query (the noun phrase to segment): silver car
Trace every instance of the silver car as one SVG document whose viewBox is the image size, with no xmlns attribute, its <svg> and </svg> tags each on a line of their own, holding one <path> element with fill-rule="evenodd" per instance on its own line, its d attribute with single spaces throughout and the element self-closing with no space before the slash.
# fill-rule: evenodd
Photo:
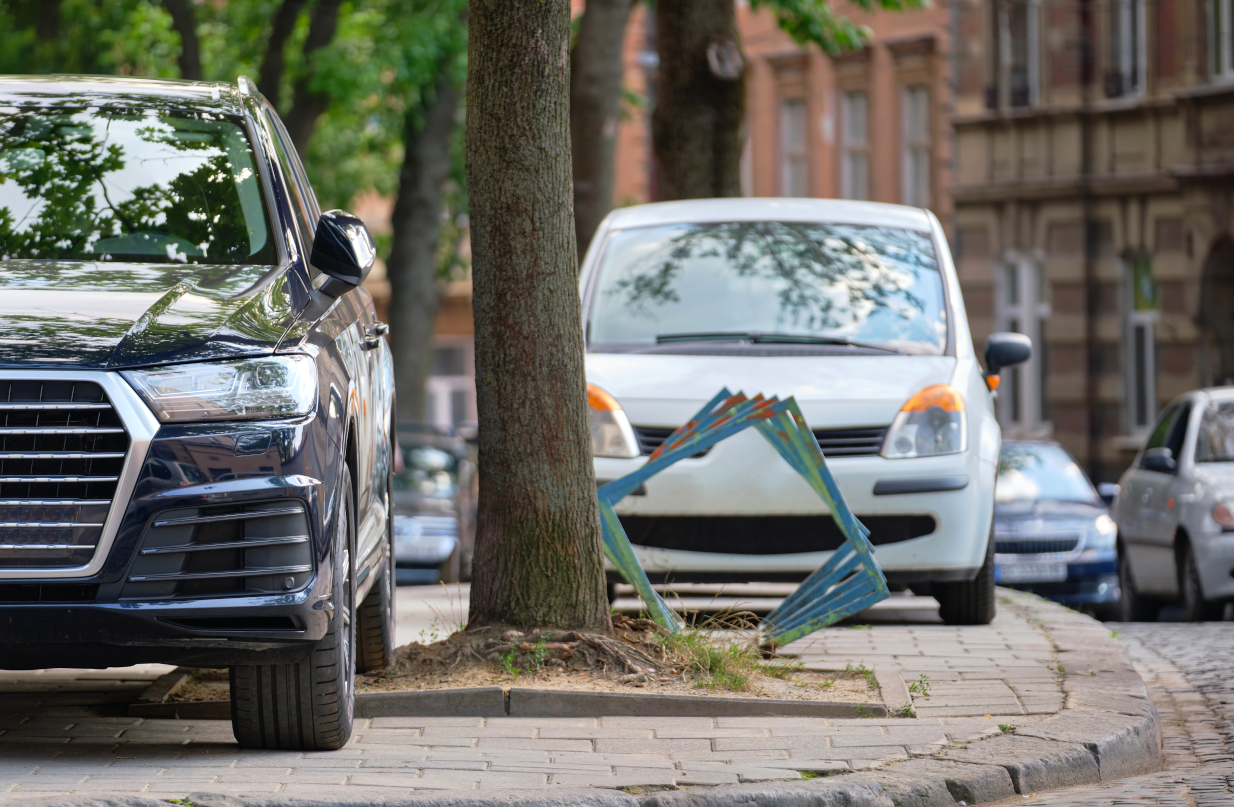
<svg viewBox="0 0 1234 807">
<path fill-rule="evenodd" d="M 1192 391 L 1176 399 L 1166 408 L 1132 466 L 1123 475 L 1113 510 L 1118 529 L 1118 554 L 1123 621 L 1154 621 L 1161 604 L 1181 600 L 1190 621 L 1222 619 L 1225 602 L 1234 599 L 1234 386 Z"/>
</svg>

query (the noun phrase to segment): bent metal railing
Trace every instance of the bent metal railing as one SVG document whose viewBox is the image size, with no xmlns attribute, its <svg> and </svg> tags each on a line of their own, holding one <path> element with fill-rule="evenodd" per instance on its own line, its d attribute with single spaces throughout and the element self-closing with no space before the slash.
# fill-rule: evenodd
<svg viewBox="0 0 1234 807">
<path fill-rule="evenodd" d="M 637 591 L 657 624 L 676 632 L 684 623 L 651 586 L 614 509 L 617 502 L 664 469 L 750 427 L 756 428 L 824 501 L 847 541 L 767 617 L 760 628 L 760 643 L 771 646 L 784 645 L 860 611 L 889 596 L 885 578 L 873 555 L 867 528 L 851 513 L 827 465 L 817 440 L 794 399 L 764 398 L 761 394 L 751 398 L 723 389 L 684 425 L 667 437 L 641 468 L 598 489 L 605 556 Z"/>
</svg>

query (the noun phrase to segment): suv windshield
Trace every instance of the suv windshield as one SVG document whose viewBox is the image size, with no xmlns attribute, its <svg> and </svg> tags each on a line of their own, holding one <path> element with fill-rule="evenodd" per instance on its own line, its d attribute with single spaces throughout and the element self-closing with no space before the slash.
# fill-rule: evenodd
<svg viewBox="0 0 1234 807">
<path fill-rule="evenodd" d="M 1205 411 L 1200 423 L 1196 442 L 1195 461 L 1199 463 L 1234 462 L 1234 403 L 1211 404 Z"/>
<path fill-rule="evenodd" d="M 46 110 L 0 107 L 0 260 L 32 259 L 274 265 L 277 259 L 252 150 L 240 119 L 205 113 L 169 113 L 152 110 Z"/>
<path fill-rule="evenodd" d="M 1045 443 L 1004 444 L 1000 455 L 995 497 L 997 503 L 1047 501 L 1098 503 L 1099 499 L 1089 480 L 1066 450 L 1057 445 Z"/>
<path fill-rule="evenodd" d="M 946 347 L 947 327 L 942 278 L 929 234 L 894 228 L 799 222 L 739 222 L 654 226 L 615 231 L 609 238 L 598 272 L 589 320 L 589 341 L 592 350 L 627 350 L 658 343 L 731 339 L 765 342 L 837 342 L 873 346 L 898 352 L 940 355 Z"/>
</svg>

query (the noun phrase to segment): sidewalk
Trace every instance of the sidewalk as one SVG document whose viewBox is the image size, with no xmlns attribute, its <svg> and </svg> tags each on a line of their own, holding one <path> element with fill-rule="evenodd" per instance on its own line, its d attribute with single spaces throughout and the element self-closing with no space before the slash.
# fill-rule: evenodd
<svg viewBox="0 0 1234 807">
<path fill-rule="evenodd" d="M 915 758 L 958 759 L 1003 733 L 1000 724 L 1025 728 L 1063 708 L 1064 680 L 1056 654 L 1060 647 L 1116 648 L 1098 623 L 1035 598 L 1000 590 L 999 616 L 990 627 L 943 627 L 932 612 L 920 611 L 919 623 L 830 628 L 786 648 L 811 669 L 834 670 L 861 663 L 874 668 L 890 713 L 909 703 L 917 718 L 839 719 L 803 718 L 433 718 L 391 717 L 358 720 L 352 743 L 337 753 L 246 752 L 236 747 L 227 721 L 147 720 L 124 717 L 122 704 L 163 668 L 84 672 L 3 673 L 0 683 L 0 802 L 16 802 L 38 795 L 63 794 L 98 796 L 136 794 L 165 799 L 200 793 L 329 798 L 368 797 L 399 798 L 413 791 L 522 790 L 561 787 L 673 787 L 806 778 L 865 770 Z M 929 693 L 908 691 L 911 683 L 924 683 Z"/>
</svg>

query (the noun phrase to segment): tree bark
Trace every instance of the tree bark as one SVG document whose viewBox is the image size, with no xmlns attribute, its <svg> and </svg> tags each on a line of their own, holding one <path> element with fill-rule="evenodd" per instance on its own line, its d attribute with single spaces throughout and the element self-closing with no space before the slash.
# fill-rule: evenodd
<svg viewBox="0 0 1234 807">
<path fill-rule="evenodd" d="M 659 0 L 657 7 L 657 36 L 659 44 L 659 87 L 652 119 L 653 141 L 659 165 L 661 196 L 666 200 L 741 196 L 740 168 L 745 110 L 744 63 L 733 0 Z"/>
<path fill-rule="evenodd" d="M 612 208 L 615 142 L 618 129 L 623 73 L 622 51 L 632 0 L 588 0 L 574 50 L 571 84 L 571 128 L 573 159 L 575 221 L 579 258 L 583 256 L 599 224 Z"/>
<path fill-rule="evenodd" d="M 479 438 L 480 494 L 470 607 L 472 624 L 505 623 L 525 627 L 551 625 L 586 630 L 610 631 L 585 389 L 584 360 L 573 215 L 569 107 L 569 0 L 471 0 L 469 24 L 466 149 L 470 210 Z"/>
<path fill-rule="evenodd" d="M 440 298 L 440 283 L 437 277 L 436 252 L 440 234 L 443 186 L 450 172 L 450 141 L 456 125 L 456 115 L 460 93 L 451 80 L 448 60 L 442 60 L 435 96 L 424 110 L 423 126 L 419 125 L 412 114 L 407 114 L 404 162 L 400 173 L 398 193 L 392 215 L 393 243 L 387 266 L 387 273 L 391 286 L 390 321 L 392 350 L 395 366 L 398 419 L 405 422 L 421 422 L 427 419 L 425 386 L 431 371 L 433 336 Z"/>
<path fill-rule="evenodd" d="M 40 0 L 37 4 L 37 14 L 35 22 L 35 33 L 38 40 L 43 43 L 49 43 L 54 41 L 58 38 L 60 29 L 60 12 L 61 0 Z"/>
<path fill-rule="evenodd" d="M 184 80 L 199 81 L 201 77 L 200 51 L 194 12 L 189 0 L 163 0 L 163 6 L 172 18 L 173 26 L 181 39 L 181 51 L 178 58 L 181 76 Z"/>
<path fill-rule="evenodd" d="M 274 16 L 271 32 L 258 74 L 258 90 L 277 108 L 281 89 L 281 84 L 285 65 L 284 54 L 286 43 L 294 31 L 296 21 L 306 0 L 283 0 Z"/>
<path fill-rule="evenodd" d="M 304 71 L 295 84 L 292 106 L 284 122 L 295 147 L 302 157 L 307 154 L 307 147 L 317 120 L 329 104 L 329 98 L 311 88 L 315 72 L 312 54 L 332 41 L 336 30 L 339 11 L 342 0 L 317 0 L 312 11 L 309 28 L 303 48 Z"/>
</svg>

